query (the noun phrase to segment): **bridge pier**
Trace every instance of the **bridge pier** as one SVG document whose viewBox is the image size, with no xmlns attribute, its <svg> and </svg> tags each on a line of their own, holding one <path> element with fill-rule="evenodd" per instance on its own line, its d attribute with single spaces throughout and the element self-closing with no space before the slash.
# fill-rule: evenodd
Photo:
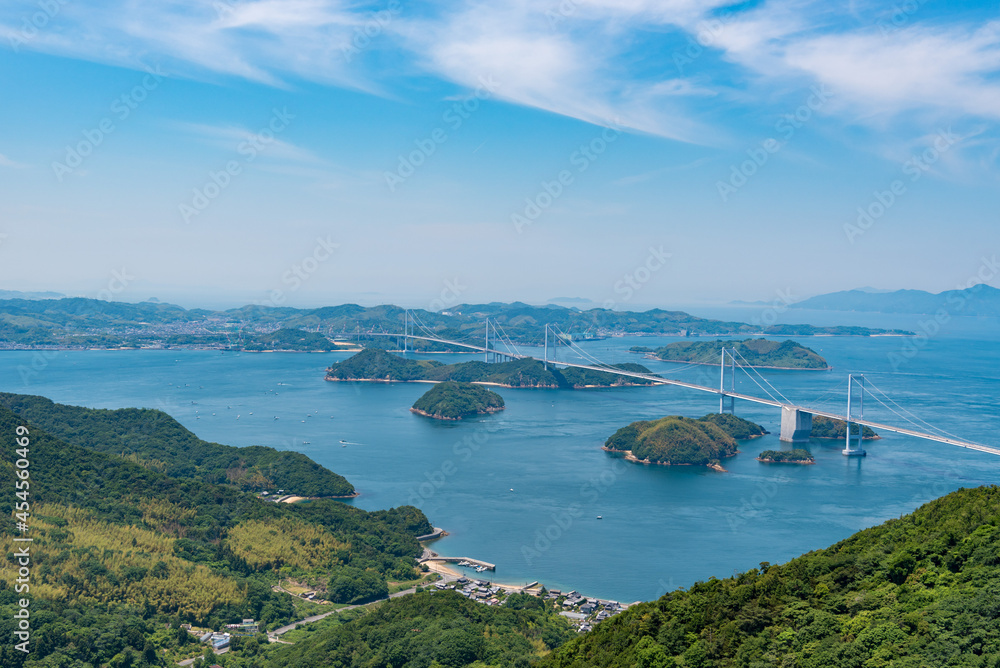
<svg viewBox="0 0 1000 668">
<path fill-rule="evenodd" d="M 780 434 L 780 440 L 784 442 L 796 443 L 807 442 L 810 438 L 812 427 L 812 414 L 795 408 L 783 406 L 782 411 Z"/>
</svg>

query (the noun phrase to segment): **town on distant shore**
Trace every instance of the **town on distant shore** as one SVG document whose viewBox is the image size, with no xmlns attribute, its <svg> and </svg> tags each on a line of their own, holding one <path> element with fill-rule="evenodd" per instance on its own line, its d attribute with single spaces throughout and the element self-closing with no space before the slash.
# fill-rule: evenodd
<svg viewBox="0 0 1000 668">
<path fill-rule="evenodd" d="M 402 331 L 409 326 L 443 339 L 456 340 L 471 337 L 482 341 L 487 317 L 499 325 L 512 342 L 528 345 L 542 345 L 547 323 L 575 342 L 624 335 L 659 336 L 840 336 L 908 335 L 913 332 L 862 327 L 795 325 L 759 325 L 702 318 L 684 312 L 659 309 L 636 312 L 596 308 L 584 310 L 553 305 L 533 306 L 521 302 L 457 305 L 439 312 L 388 305 L 365 307 L 354 304 L 305 309 L 287 307 L 274 303 L 254 304 L 222 311 L 190 309 L 157 301 L 134 303 L 83 298 L 23 299 L 0 299 L 0 349 L 62 348 L 67 349 L 153 349 L 166 348 L 265 351 L 329 351 L 376 340 L 386 341 L 386 335 Z M 430 341 L 410 341 L 418 350 L 443 351 L 454 348 Z"/>
</svg>

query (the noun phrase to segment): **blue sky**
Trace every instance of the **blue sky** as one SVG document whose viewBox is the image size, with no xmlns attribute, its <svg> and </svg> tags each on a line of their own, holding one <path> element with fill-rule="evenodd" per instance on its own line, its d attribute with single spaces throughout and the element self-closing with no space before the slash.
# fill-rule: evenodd
<svg viewBox="0 0 1000 668">
<path fill-rule="evenodd" d="M 563 0 L 559 2 L 339 2 L 326 0 L 166 2 L 37 0 L 0 4 L 0 288 L 59 292 L 129 301 L 155 296 L 185 305 L 371 303 L 390 301 L 423 308 L 460 302 L 575 297 L 624 309 L 809 295 L 863 286 L 943 290 L 967 283 L 1000 248 L 997 118 L 1000 114 L 1000 10 L 991 2 L 772 2 Z"/>
</svg>

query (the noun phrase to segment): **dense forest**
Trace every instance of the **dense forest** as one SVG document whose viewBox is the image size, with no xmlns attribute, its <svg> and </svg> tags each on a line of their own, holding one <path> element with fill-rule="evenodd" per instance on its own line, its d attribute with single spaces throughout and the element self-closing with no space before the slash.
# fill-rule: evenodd
<svg viewBox="0 0 1000 668">
<path fill-rule="evenodd" d="M 757 458 L 760 461 L 766 463 L 784 463 L 811 464 L 815 462 L 814 458 L 811 453 L 807 450 L 799 448 L 788 450 L 766 450 L 760 453 Z"/>
<path fill-rule="evenodd" d="M 396 355 L 379 348 L 368 348 L 345 360 L 334 364 L 327 369 L 327 380 L 341 381 L 354 380 L 401 381 L 429 380 L 489 383 L 512 388 L 571 388 L 646 385 L 655 384 L 653 380 L 621 376 L 606 372 L 575 368 L 557 369 L 553 366 L 546 370 L 542 362 L 531 358 L 490 364 L 480 361 L 445 364 L 431 360 L 415 360 Z M 611 366 L 622 370 L 637 373 L 651 374 L 650 370 L 638 364 L 626 363 Z"/>
<path fill-rule="evenodd" d="M 667 361 L 718 364 L 721 358 L 722 348 L 735 348 L 737 352 L 737 362 L 756 367 L 765 367 L 795 369 L 811 369 L 824 370 L 830 368 L 825 359 L 809 348 L 790 340 L 780 342 L 763 339 L 747 339 L 742 341 L 717 340 L 707 341 L 676 342 L 656 349 L 652 353 L 660 359 Z"/>
<path fill-rule="evenodd" d="M 812 428 L 811 437 L 825 439 L 837 439 L 846 440 L 847 427 L 845 421 L 826 417 L 824 416 L 814 415 L 812 419 Z M 863 440 L 876 440 L 880 438 L 873 429 L 867 426 L 863 426 L 862 436 Z M 852 436 L 857 436 L 859 432 L 859 425 L 856 423 L 851 423 L 851 432 Z"/>
<path fill-rule="evenodd" d="M 439 419 L 457 420 L 466 417 L 497 412 L 504 409 L 505 403 L 501 395 L 475 384 L 451 381 L 445 381 L 435 385 L 415 402 L 411 410 L 426 416 Z"/>
<path fill-rule="evenodd" d="M 383 605 L 355 622 L 317 633 L 293 646 L 278 649 L 262 664 L 267 668 L 391 667 L 396 668 L 460 668 L 466 666 L 505 668 L 526 668 L 536 659 L 575 636 L 565 618 L 558 615 L 549 603 L 531 595 L 517 594 L 508 597 L 503 606 L 491 607 L 466 599 L 455 591 L 418 593 Z"/>
<path fill-rule="evenodd" d="M 317 464 L 301 453 L 276 450 L 266 446 L 234 447 L 203 441 L 167 414 L 159 410 L 129 408 L 112 410 L 87 408 L 57 404 L 46 398 L 37 396 L 0 393 L 0 404 L 53 435 L 76 445 L 127 458 L 133 462 L 175 477 L 192 478 L 219 484 L 233 484 L 249 491 L 281 490 L 307 497 L 349 496 L 355 493 L 354 487 L 343 477 Z"/>
<path fill-rule="evenodd" d="M 603 449 L 613 452 L 624 452 L 637 462 L 670 465 L 694 465 L 711 466 L 718 465 L 721 459 L 738 454 L 737 438 L 744 439 L 767 433 L 758 425 L 728 414 L 711 414 L 697 420 L 678 416 L 669 416 L 656 420 L 635 422 L 620 429 L 607 439 Z"/>
<path fill-rule="evenodd" d="M 7 642 L 0 646 L 0 666 L 162 665 L 164 653 L 178 652 L 190 638 L 179 626 L 183 622 L 216 627 L 250 616 L 271 627 L 298 617 L 290 596 L 271 590 L 278 577 L 292 577 L 312 582 L 331 601 L 345 603 L 373 600 L 387 595 L 387 580 L 410 580 L 419 576 L 414 559 L 422 549 L 414 537 L 432 531 L 421 511 L 410 506 L 369 513 L 330 499 L 301 504 L 271 504 L 230 484 L 212 484 L 196 476 L 171 476 L 124 458 L 55 438 L 5 407 L 0 407 L 0 433 L 15 434 L 15 427 L 28 427 L 30 444 L 30 504 L 32 627 L 33 649 L 30 663 Z M 11 588 L 17 576 L 16 562 L 6 558 L 0 565 L 0 633 L 10 639 L 16 596 Z M 14 490 L 16 445 L 12 437 L 0 445 L 0 487 Z M 6 554 L 13 553 L 13 525 L 7 522 L 0 530 Z M 0 497 L 0 513 L 11 518 L 16 498 L 11 494 Z M 151 415 L 140 411 L 136 420 Z"/>
<path fill-rule="evenodd" d="M 804 668 L 985 668 L 1000 665 L 1000 488 L 992 486 L 958 491 L 924 505 L 911 514 L 861 532 L 826 549 L 809 553 L 780 566 L 761 563 L 760 567 L 726 579 L 710 579 L 629 609 L 552 653 L 538 664 L 539 668 L 737 668 L 799 667 Z"/>
</svg>

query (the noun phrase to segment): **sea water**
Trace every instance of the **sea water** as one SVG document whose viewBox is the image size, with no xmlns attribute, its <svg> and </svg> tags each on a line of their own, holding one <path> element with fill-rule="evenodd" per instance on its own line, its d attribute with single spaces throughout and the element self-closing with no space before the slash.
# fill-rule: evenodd
<svg viewBox="0 0 1000 668">
<path fill-rule="evenodd" d="M 496 389 L 505 399 L 506 411 L 451 423 L 428 419 L 408 411 L 428 383 L 324 382 L 324 368 L 351 353 L 240 353 L 212 351 L 147 350 L 141 351 L 0 352 L 0 386 L 4 391 L 44 395 L 58 402 L 101 408 L 136 406 L 163 409 L 205 440 L 240 446 L 257 444 L 298 451 L 350 479 L 361 495 L 348 502 L 368 510 L 414 503 L 450 535 L 431 544 L 441 555 L 476 558 L 498 565 L 489 578 L 508 583 L 541 582 L 548 586 L 621 601 L 645 600 L 710 577 L 725 577 L 765 562 L 778 563 L 842 539 L 859 530 L 909 512 L 928 501 L 959 488 L 996 483 L 1000 464 L 998 456 L 891 433 L 865 445 L 867 458 L 845 458 L 842 442 L 812 440 L 806 447 L 815 455 L 816 465 L 767 465 L 754 460 L 759 451 L 791 446 L 779 443 L 780 410 L 737 400 L 736 414 L 764 425 L 772 434 L 740 444 L 741 454 L 723 461 L 725 473 L 702 468 L 634 465 L 600 449 L 607 437 L 629 422 L 675 414 L 697 417 L 720 409 L 716 395 L 667 386 L 577 390 Z M 826 357 L 833 371 L 760 371 L 774 389 L 793 403 L 845 412 L 848 373 L 865 374 L 867 383 L 892 397 L 883 404 L 866 395 L 866 418 L 910 428 L 942 429 L 961 438 L 1000 447 L 1000 341 L 996 319 L 954 318 L 930 334 L 920 328 L 926 317 L 858 318 L 864 324 L 907 328 L 924 335 L 911 340 L 897 337 L 803 337 L 796 339 Z M 627 352 L 632 345 L 661 346 L 678 337 L 622 337 L 583 343 L 586 353 L 608 362 L 640 362 L 657 372 L 700 384 L 719 385 L 718 367 L 668 364 Z M 815 313 L 796 320 L 825 324 L 852 324 L 847 316 Z M 740 371 L 737 390 L 764 397 L 764 391 Z M 420 356 L 450 362 L 480 357 L 448 354 Z M 579 354 L 560 347 L 561 360 Z"/>
</svg>

